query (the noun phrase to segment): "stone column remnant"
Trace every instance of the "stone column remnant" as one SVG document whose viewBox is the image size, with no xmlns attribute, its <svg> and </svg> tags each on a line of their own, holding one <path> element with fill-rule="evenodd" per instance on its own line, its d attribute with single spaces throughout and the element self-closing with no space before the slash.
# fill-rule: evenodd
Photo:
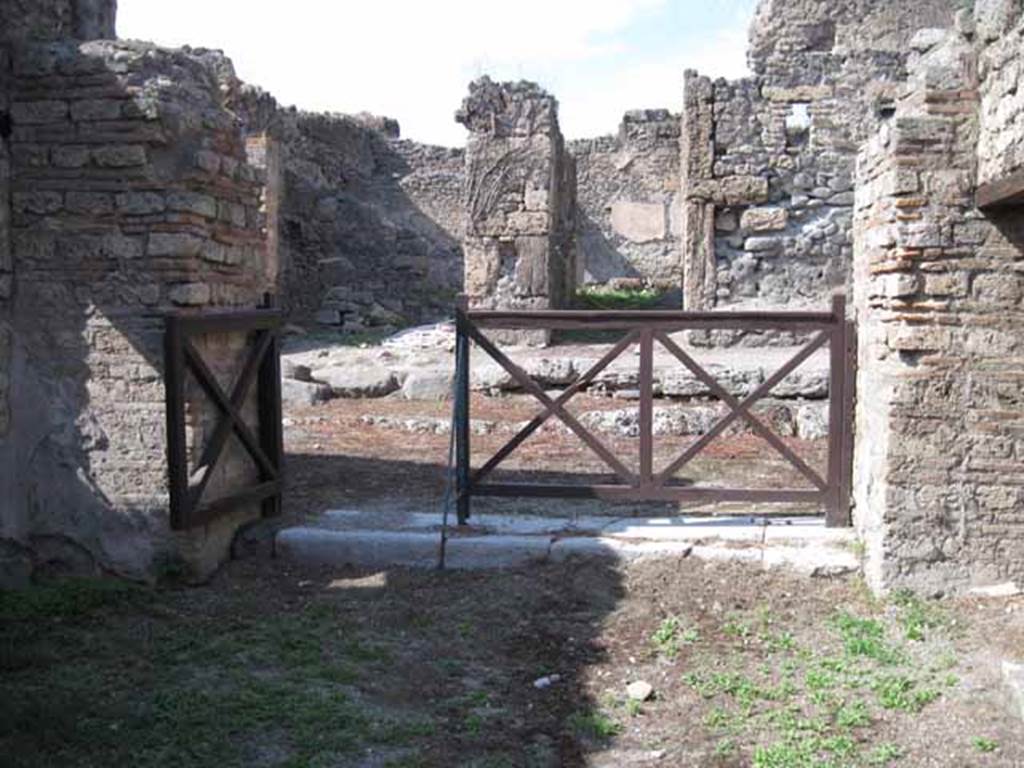
<svg viewBox="0 0 1024 768">
<path fill-rule="evenodd" d="M 567 306 L 574 291 L 576 270 L 574 260 L 575 165 L 565 148 L 558 122 L 556 99 L 532 82 L 496 83 L 485 77 L 470 84 L 470 93 L 455 118 L 470 131 L 466 152 L 466 179 L 465 290 L 473 307 L 520 309 L 541 309 Z"/>
</svg>

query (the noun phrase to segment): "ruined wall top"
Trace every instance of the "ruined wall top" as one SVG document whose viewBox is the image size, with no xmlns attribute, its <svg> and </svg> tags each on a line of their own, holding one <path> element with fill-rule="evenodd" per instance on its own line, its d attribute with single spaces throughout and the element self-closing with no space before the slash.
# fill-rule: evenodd
<svg viewBox="0 0 1024 768">
<path fill-rule="evenodd" d="M 557 100 L 538 85 L 527 81 L 497 83 L 485 76 L 470 83 L 468 95 L 455 115 L 456 121 L 464 125 L 473 134 L 486 134 L 495 137 L 529 136 L 538 134 L 555 135 L 559 132 L 557 113 Z"/>
<path fill-rule="evenodd" d="M 112 39 L 116 37 L 115 28 L 117 0 L 0 0 L 0 42 L 46 42 L 64 39 Z"/>
<path fill-rule="evenodd" d="M 754 74 L 778 77 L 781 71 L 788 72 L 796 84 L 813 84 L 826 77 L 830 66 L 808 64 L 816 59 L 833 58 L 838 65 L 843 58 L 860 54 L 900 54 L 906 51 L 910 39 L 916 31 L 926 27 L 948 28 L 952 26 L 954 15 L 965 4 L 960 0 L 915 0 L 911 2 L 894 2 L 885 0 L 760 0 L 751 24 L 748 62 Z"/>
</svg>

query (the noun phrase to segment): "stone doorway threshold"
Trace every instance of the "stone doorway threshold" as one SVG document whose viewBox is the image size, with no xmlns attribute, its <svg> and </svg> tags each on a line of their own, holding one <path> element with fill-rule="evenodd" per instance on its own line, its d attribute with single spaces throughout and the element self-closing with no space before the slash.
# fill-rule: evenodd
<svg viewBox="0 0 1024 768">
<path fill-rule="evenodd" d="M 638 517 L 622 518 L 579 516 L 572 519 L 518 515 L 480 514 L 463 529 L 450 526 L 446 552 L 446 568 L 467 570 L 505 568 L 544 562 L 560 562 L 572 557 L 612 558 L 624 561 L 655 557 L 695 557 L 711 561 L 720 560 L 743 561 L 769 568 L 783 567 L 812 576 L 831 577 L 853 573 L 860 569 L 853 529 L 828 529 L 821 518 L 795 517 L 754 518 L 747 516 L 713 517 L 682 516 L 667 518 Z M 278 556 L 308 565 L 434 568 L 438 567 L 442 520 L 440 513 L 366 512 L 355 510 L 331 510 L 306 524 L 282 529 L 276 534 L 275 551 Z"/>
</svg>

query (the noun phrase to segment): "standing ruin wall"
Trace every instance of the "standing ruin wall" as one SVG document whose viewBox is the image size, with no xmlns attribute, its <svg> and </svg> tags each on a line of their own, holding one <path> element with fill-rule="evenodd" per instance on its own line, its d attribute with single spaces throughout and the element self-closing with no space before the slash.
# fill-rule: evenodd
<svg viewBox="0 0 1024 768">
<path fill-rule="evenodd" d="M 1017 69 L 1012 74 L 1000 65 L 1007 46 L 1020 46 L 1022 27 L 1009 22 L 993 27 L 980 5 L 978 25 L 966 10 L 958 18 L 957 31 L 920 40 L 910 63 L 911 76 L 893 117 L 864 148 L 858 166 L 855 235 L 855 297 L 860 333 L 855 486 L 857 526 L 866 546 L 865 576 L 875 589 L 909 588 L 932 595 L 1024 579 L 1024 441 L 1024 231 L 1019 208 L 979 210 L 974 197 L 979 180 L 1012 168 L 993 170 L 993 147 L 1004 148 L 1022 140 L 1015 124 L 991 108 L 994 99 L 1016 90 Z"/>
<path fill-rule="evenodd" d="M 957 0 L 939 0 L 898 4 L 874 0 L 846 0 L 836 2 L 766 0 L 760 4 L 751 27 L 749 62 L 754 77 L 733 81 L 715 80 L 690 72 L 685 77 L 682 151 L 683 226 L 682 249 L 685 304 L 689 309 L 800 306 L 825 307 L 829 293 L 847 286 L 852 255 L 853 174 L 856 151 L 878 119 L 890 110 L 895 91 L 905 75 L 905 61 L 914 32 L 925 27 L 950 27 Z"/>
<path fill-rule="evenodd" d="M 280 108 L 270 96 L 235 81 L 227 86 L 250 135 L 269 135 L 277 147 L 283 178 L 275 213 L 282 263 L 282 294 L 291 320 L 307 327 L 328 326 L 354 332 L 377 326 L 401 326 L 448 316 L 461 282 L 462 192 L 463 152 L 399 139 L 398 124 L 385 118 L 309 113 Z"/>
<path fill-rule="evenodd" d="M 567 306 L 575 290 L 575 167 L 559 129 L 556 100 L 533 83 L 495 83 L 485 77 L 473 82 L 456 119 L 470 131 L 465 158 L 465 289 L 472 306 L 484 308 L 547 309 Z"/>
<path fill-rule="evenodd" d="M 617 135 L 568 142 L 577 167 L 577 265 L 582 283 L 604 284 L 625 278 L 661 289 L 678 289 L 681 283 L 679 194 L 680 116 L 665 110 L 639 110 L 625 113 Z"/>
<path fill-rule="evenodd" d="M 169 530 L 163 381 L 163 315 L 170 310 L 259 305 L 276 278 L 272 254 L 268 256 L 261 206 L 263 179 L 246 161 L 242 134 L 217 85 L 216 68 L 224 63 L 202 52 L 172 51 L 134 42 L 46 40 L 64 28 L 64 18 L 87 19 L 95 4 L 53 4 L 61 16 L 16 39 L 5 38 L 0 58 L 9 61 L 5 91 L 4 138 L 9 169 L 9 216 L 0 215 L 0 242 L 10 246 L 2 255 L 3 376 L 8 403 L 0 436 L 0 582 L 17 584 L 37 569 L 110 572 L 133 578 L 153 578 L 165 567 L 181 568 L 201 577 L 225 559 L 234 529 L 259 511 L 241 508 L 230 518 L 189 533 Z M 245 340 L 228 335 L 196 341 L 226 385 Z M 215 417 L 194 386 L 189 389 L 188 442 L 192 465 Z M 211 499 L 254 470 L 237 453 L 228 453 L 207 489 Z"/>
</svg>

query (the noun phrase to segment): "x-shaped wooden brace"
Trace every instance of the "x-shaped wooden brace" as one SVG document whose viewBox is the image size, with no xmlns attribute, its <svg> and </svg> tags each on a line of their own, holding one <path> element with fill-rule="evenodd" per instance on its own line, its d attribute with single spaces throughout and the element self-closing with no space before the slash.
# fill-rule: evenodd
<svg viewBox="0 0 1024 768">
<path fill-rule="evenodd" d="M 730 412 L 717 423 L 655 478 L 654 486 L 661 487 L 680 469 L 691 461 L 738 418 L 744 418 L 754 431 L 762 437 L 803 475 L 820 490 L 825 491 L 829 487 L 825 480 L 758 418 L 749 409 L 758 401 L 762 399 L 778 384 L 830 339 L 829 331 L 822 332 L 752 393 L 741 401 L 728 392 L 665 333 L 656 330 L 655 336 L 663 346 L 690 370 L 712 393 L 729 406 Z"/>
<path fill-rule="evenodd" d="M 472 483 L 477 484 L 497 467 L 520 445 L 552 416 L 556 416 L 611 468 L 620 479 L 629 485 L 635 485 L 635 477 L 605 445 L 584 427 L 564 407 L 569 400 L 592 382 L 595 377 L 637 340 L 638 332 L 631 332 L 620 341 L 579 379 L 556 399 L 552 400 L 532 378 L 505 355 L 476 328 L 470 323 L 465 323 L 465 329 L 467 334 L 491 357 L 497 362 L 528 392 L 538 399 L 545 409 L 536 416 L 482 467 L 473 474 Z"/>
<path fill-rule="evenodd" d="M 262 363 L 271 348 L 273 333 L 265 331 L 257 331 L 257 339 L 233 387 L 230 399 L 225 393 L 214 375 L 188 338 L 183 341 L 184 357 L 196 380 L 220 412 L 221 416 L 210 438 L 205 447 L 197 468 L 189 479 L 190 508 L 197 508 L 203 493 L 223 452 L 226 442 L 232 431 L 236 434 L 265 477 L 270 480 L 278 479 L 278 470 L 261 447 L 259 441 L 242 418 L 241 411 Z"/>
</svg>

